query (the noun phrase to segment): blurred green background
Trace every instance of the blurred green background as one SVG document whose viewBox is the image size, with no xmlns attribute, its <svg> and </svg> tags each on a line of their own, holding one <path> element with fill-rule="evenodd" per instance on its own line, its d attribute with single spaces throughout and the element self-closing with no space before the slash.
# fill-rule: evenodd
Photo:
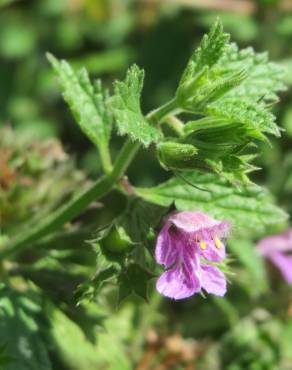
<svg viewBox="0 0 292 370">
<path fill-rule="evenodd" d="M 0 245 L 6 233 L 20 232 L 23 222 L 40 218 L 68 198 L 74 189 L 98 176 L 101 171 L 96 150 L 79 130 L 62 99 L 55 79 L 45 56 L 47 50 L 59 58 L 67 59 L 76 68 L 85 66 L 93 77 L 100 77 L 110 89 L 114 79 L 123 77 L 128 67 L 134 62 L 147 71 L 142 101 L 145 113 L 168 100 L 192 51 L 217 16 L 221 17 L 225 29 L 240 47 L 253 46 L 256 51 L 268 51 L 271 59 L 287 66 L 287 86 L 292 85 L 292 1 L 267 0 L 0 0 L 0 200 L 1 224 Z M 47 369 L 62 370 L 127 369 L 148 370 L 247 370 L 292 370 L 292 290 L 284 284 L 275 270 L 266 270 L 254 251 L 254 240 L 232 242 L 230 249 L 235 274 L 227 298 L 223 300 L 198 298 L 174 304 L 153 294 L 149 306 L 136 298 L 125 302 L 119 309 L 115 308 L 110 294 L 101 297 L 100 302 L 76 307 L 72 297 L 75 286 L 93 271 L 94 255 L 84 242 L 92 230 L 91 226 L 113 217 L 105 205 L 111 205 L 111 212 L 118 214 L 124 205 L 124 198 L 114 192 L 104 200 L 104 206 L 98 213 L 99 203 L 89 210 L 78 222 L 87 227 L 71 229 L 52 240 L 47 240 L 33 255 L 23 257 L 19 265 L 11 267 L 15 287 L 30 286 L 25 294 L 0 290 L 2 301 L 0 313 L 0 367 L 10 370 Z M 288 88 L 274 109 L 280 126 L 284 129 L 281 140 L 272 140 L 272 147 L 263 147 L 263 154 L 256 162 L 263 170 L 254 175 L 254 180 L 268 187 L 284 210 L 292 213 L 292 95 Z M 152 153 L 142 151 L 131 166 L 129 175 L 133 183 L 142 186 L 153 185 L 170 176 L 160 169 Z M 27 360 L 13 361 L 5 346 L 8 337 L 15 337 L 15 353 Z M 121 145 L 120 137 L 114 137 L 112 147 L 116 153 Z M 51 301 L 45 304 L 38 289 L 42 289 Z M 18 302 L 18 311 L 13 310 L 12 302 Z"/>
</svg>

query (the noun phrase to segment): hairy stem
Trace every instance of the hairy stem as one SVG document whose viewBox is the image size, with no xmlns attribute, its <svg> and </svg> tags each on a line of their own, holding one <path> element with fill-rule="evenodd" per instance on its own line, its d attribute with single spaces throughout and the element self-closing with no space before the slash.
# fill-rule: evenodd
<svg viewBox="0 0 292 370">
<path fill-rule="evenodd" d="M 77 194 L 72 200 L 42 220 L 39 224 L 20 235 L 17 236 L 6 243 L 0 251 L 0 260 L 4 258 L 11 257 L 30 247 L 34 241 L 38 240 L 48 235 L 76 217 L 87 208 L 89 204 L 101 198 L 111 191 L 120 180 L 125 173 L 129 165 L 135 156 L 140 146 L 139 142 L 133 142 L 128 140 L 124 145 L 112 169 L 112 167 L 109 155 L 104 151 L 102 157 L 103 164 L 106 174 L 90 187 Z M 158 123 L 163 118 L 170 113 L 177 109 L 175 100 L 173 100 L 163 106 L 148 114 L 147 118 L 152 122 Z"/>
<path fill-rule="evenodd" d="M 100 146 L 99 149 L 100 158 L 103 170 L 105 174 L 109 174 L 112 172 L 113 168 L 111 160 L 111 158 L 108 146 L 106 145 L 102 145 L 104 146 Z"/>
<path fill-rule="evenodd" d="M 43 220 L 36 227 L 32 227 L 29 231 L 17 236 L 9 242 L 0 252 L 0 259 L 2 259 L 16 254 L 24 249 L 33 242 L 49 234 L 76 217 L 87 208 L 90 203 L 99 199 L 111 191 L 114 186 L 118 182 L 125 172 L 139 148 L 139 144 L 128 140 L 125 144 L 120 153 L 110 174 L 103 177 L 91 186 L 75 196 L 72 200 L 51 214 Z"/>
<path fill-rule="evenodd" d="M 147 115 L 148 120 L 153 123 L 158 123 L 166 116 L 177 111 L 178 110 L 178 106 L 176 100 L 177 99 L 173 99 L 171 100 L 162 106 L 155 110 L 154 110 Z"/>
<path fill-rule="evenodd" d="M 183 136 L 184 132 L 184 125 L 179 119 L 174 116 L 170 115 L 168 115 L 168 116 L 164 118 L 163 123 L 166 127 L 168 127 L 175 136 L 179 137 Z"/>
</svg>

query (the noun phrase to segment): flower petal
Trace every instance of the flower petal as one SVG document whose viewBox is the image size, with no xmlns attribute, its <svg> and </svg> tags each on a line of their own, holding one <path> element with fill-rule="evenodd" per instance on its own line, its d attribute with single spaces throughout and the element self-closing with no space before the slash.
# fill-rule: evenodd
<svg viewBox="0 0 292 370">
<path fill-rule="evenodd" d="M 214 219 L 206 214 L 202 212 L 182 211 L 184 212 L 176 212 L 170 215 L 168 221 L 175 225 L 178 228 L 184 231 L 189 233 L 193 233 L 201 229 L 210 228 L 220 223 Z"/>
<path fill-rule="evenodd" d="M 263 239 L 258 243 L 256 248 L 258 253 L 264 256 L 268 256 L 272 254 L 277 251 L 291 251 L 292 249 L 292 229 L 289 229 L 287 232 L 268 237 Z"/>
<path fill-rule="evenodd" d="M 177 300 L 187 298 L 200 291 L 201 288 L 200 281 L 197 277 L 194 279 L 187 279 L 180 269 L 176 267 L 176 268 L 170 270 L 163 273 L 160 277 L 157 282 L 156 287 L 159 293 L 167 297 L 172 298 Z"/>
<path fill-rule="evenodd" d="M 158 263 L 165 266 L 167 268 L 174 264 L 178 257 L 179 249 L 181 247 L 179 241 L 170 231 L 171 223 L 166 223 L 160 232 L 157 239 L 155 250 L 155 258 Z"/>
<path fill-rule="evenodd" d="M 288 284 L 292 284 L 292 256 L 286 256 L 285 254 L 277 252 L 279 253 L 270 254 L 268 258 L 271 260 L 271 261 L 280 271 L 284 278 L 287 282 Z"/>
<path fill-rule="evenodd" d="M 187 260 L 176 266 L 168 271 L 165 272 L 161 275 L 156 284 L 156 287 L 159 293 L 163 295 L 177 300 L 186 298 L 191 296 L 201 290 L 201 283 L 200 279 L 198 275 L 198 265 L 199 261 L 196 256 L 191 262 Z"/>
<path fill-rule="evenodd" d="M 156 261 L 169 270 L 163 273 L 158 280 L 156 286 L 158 291 L 165 296 L 177 299 L 182 299 L 190 296 L 204 288 L 207 292 L 221 296 L 225 294 L 226 290 L 226 282 L 224 274 L 216 267 L 204 265 L 204 260 L 215 262 L 221 262 L 225 257 L 225 247 L 220 239 L 227 235 L 231 225 L 227 222 L 219 222 L 203 212 L 192 212 L 186 211 L 172 213 L 166 220 L 165 224 L 158 236 L 156 246 L 155 253 Z"/>
<path fill-rule="evenodd" d="M 209 261 L 215 262 L 219 262 L 223 260 L 225 258 L 226 254 L 226 249 L 224 244 L 220 239 L 220 244 L 217 244 L 221 247 L 216 246 L 214 241 L 212 240 L 208 240 L 204 243 L 206 243 L 206 249 L 203 249 L 198 246 L 199 252 L 201 256 L 205 259 Z"/>
<path fill-rule="evenodd" d="M 171 214 L 167 221 L 167 222 L 171 223 L 177 227 L 181 232 L 185 232 L 192 239 L 196 239 L 200 240 L 206 238 L 210 239 L 216 237 L 222 238 L 228 235 L 231 226 L 229 222 L 223 221 L 223 222 L 215 220 L 207 214 L 201 212 L 197 212 L 185 211 L 183 212 L 176 212 Z"/>
<path fill-rule="evenodd" d="M 226 284 L 226 280 L 225 276 L 221 270 L 220 270 L 216 267 L 209 265 L 202 265 L 201 268 L 201 274 L 202 288 L 208 292 L 206 293 L 213 294 L 219 296 L 224 296 L 227 290 Z"/>
</svg>

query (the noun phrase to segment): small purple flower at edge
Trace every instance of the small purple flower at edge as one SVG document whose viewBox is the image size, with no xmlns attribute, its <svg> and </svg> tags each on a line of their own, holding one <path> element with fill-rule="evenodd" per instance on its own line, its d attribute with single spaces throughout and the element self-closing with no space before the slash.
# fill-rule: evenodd
<svg viewBox="0 0 292 370">
<path fill-rule="evenodd" d="M 222 261 L 225 257 L 225 247 L 221 239 L 227 236 L 231 225 L 227 222 L 219 222 L 203 212 L 197 212 L 185 211 L 183 212 L 175 212 L 168 216 L 164 225 L 158 236 L 156 245 L 155 254 L 156 261 L 167 269 L 159 278 L 156 285 L 157 291 L 165 296 L 178 300 L 189 297 L 203 289 L 208 293 L 220 296 L 224 296 L 226 292 L 226 280 L 223 273 L 215 264 Z"/>
<path fill-rule="evenodd" d="M 289 230 L 281 234 L 276 235 L 264 238 L 257 245 L 257 252 L 271 261 L 280 271 L 282 275 L 288 284 L 292 284 L 292 255 L 287 255 L 292 253 L 292 229 Z"/>
</svg>

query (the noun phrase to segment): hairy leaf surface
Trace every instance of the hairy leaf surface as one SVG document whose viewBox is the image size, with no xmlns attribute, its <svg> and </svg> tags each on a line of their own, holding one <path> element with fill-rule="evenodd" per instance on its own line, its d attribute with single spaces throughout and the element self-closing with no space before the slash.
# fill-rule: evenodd
<svg viewBox="0 0 292 370">
<path fill-rule="evenodd" d="M 256 53 L 252 47 L 240 50 L 236 44 L 232 43 L 225 49 L 225 53 L 219 61 L 218 67 L 223 69 L 227 73 L 242 69 L 246 71 L 247 77 L 240 85 L 230 91 L 226 96 L 227 97 L 238 98 L 247 101 L 255 102 L 262 98 L 265 101 L 277 100 L 277 93 L 286 89 L 283 82 L 285 75 L 285 69 L 280 65 L 269 61 L 267 53 Z"/>
<path fill-rule="evenodd" d="M 218 176 L 211 174 L 206 174 L 195 171 L 183 175 L 185 180 L 174 178 L 162 184 L 152 188 L 140 188 L 136 189 L 137 193 L 146 200 L 160 205 L 167 206 L 174 202 L 178 210 L 199 210 L 209 213 L 219 220 L 228 220 L 234 225 L 234 231 L 245 234 L 249 231 L 259 233 L 263 233 L 269 224 L 284 222 L 288 218 L 284 212 L 273 204 L 271 197 L 267 191 L 255 185 L 251 185 L 243 189 L 242 191 L 232 187 L 223 179 Z M 199 187 L 199 189 L 191 185 L 192 184 Z"/>
<path fill-rule="evenodd" d="M 115 88 L 115 94 L 112 100 L 112 108 L 116 119 L 119 132 L 122 135 L 128 134 L 133 141 L 139 140 L 147 148 L 151 143 L 155 143 L 159 141 L 161 137 L 159 129 L 151 125 L 143 115 L 141 111 L 140 103 L 141 93 L 143 85 L 144 75 L 144 71 L 134 64 L 128 71 L 124 82 L 120 81 L 116 81 L 114 86 Z"/>
<path fill-rule="evenodd" d="M 107 103 L 108 96 L 107 92 L 103 92 L 100 81 L 91 82 L 86 69 L 81 69 L 76 73 L 66 61 L 60 61 L 50 54 L 49 53 L 48 58 L 58 78 L 61 89 L 65 100 L 69 106 L 72 113 L 76 121 L 79 125 L 81 129 L 97 147 L 101 147 L 106 146 L 109 140 L 112 127 L 112 118 L 107 107 Z"/>
</svg>

